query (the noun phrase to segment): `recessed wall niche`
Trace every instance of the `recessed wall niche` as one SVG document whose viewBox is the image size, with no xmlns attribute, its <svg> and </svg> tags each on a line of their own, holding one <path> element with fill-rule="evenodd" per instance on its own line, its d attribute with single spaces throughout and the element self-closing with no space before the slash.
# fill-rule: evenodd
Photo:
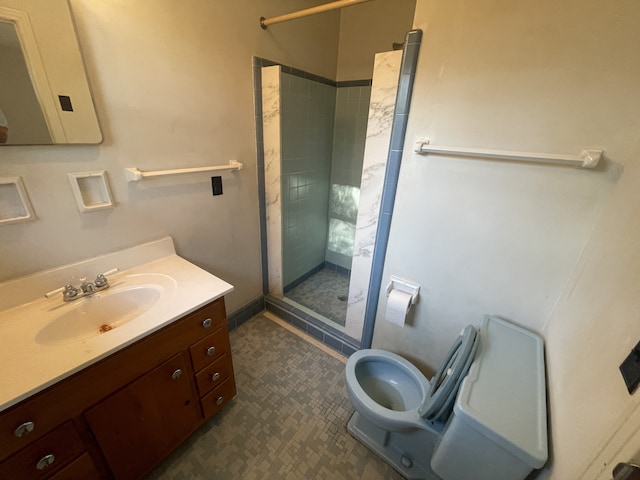
<svg viewBox="0 0 640 480">
<path fill-rule="evenodd" d="M 0 225 L 4 225 L 35 220 L 35 215 L 27 194 L 21 177 L 2 177 L 0 180 Z"/>
<path fill-rule="evenodd" d="M 81 213 L 85 213 L 100 210 L 113 208 L 114 206 L 107 178 L 105 171 L 94 171 L 88 172 L 67 173 L 76 202 L 78 208 Z"/>
</svg>

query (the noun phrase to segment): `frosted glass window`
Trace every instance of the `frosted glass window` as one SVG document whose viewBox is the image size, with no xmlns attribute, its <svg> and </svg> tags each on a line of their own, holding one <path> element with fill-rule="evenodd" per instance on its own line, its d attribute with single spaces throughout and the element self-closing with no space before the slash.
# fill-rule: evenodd
<svg viewBox="0 0 640 480">
<path fill-rule="evenodd" d="M 332 184 L 331 189 L 330 208 L 331 216 L 339 216 L 352 221 L 355 223 L 357 217 L 359 198 L 360 188 L 355 186 Z"/>
<path fill-rule="evenodd" d="M 355 232 L 355 224 L 331 217 L 329 226 L 328 243 L 328 250 L 348 256 L 352 256 L 354 246 Z"/>
</svg>

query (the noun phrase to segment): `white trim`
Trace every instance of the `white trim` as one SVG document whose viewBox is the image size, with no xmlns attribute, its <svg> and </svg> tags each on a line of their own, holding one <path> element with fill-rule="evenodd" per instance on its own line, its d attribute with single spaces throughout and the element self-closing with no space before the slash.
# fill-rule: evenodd
<svg viewBox="0 0 640 480">
<path fill-rule="evenodd" d="M 40 105 L 53 143 L 66 143 L 66 137 L 55 96 L 51 88 L 32 27 L 27 13 L 5 7 L 0 6 L 0 20 L 8 21 L 14 24 L 19 38 L 22 50 L 36 96 Z"/>
</svg>

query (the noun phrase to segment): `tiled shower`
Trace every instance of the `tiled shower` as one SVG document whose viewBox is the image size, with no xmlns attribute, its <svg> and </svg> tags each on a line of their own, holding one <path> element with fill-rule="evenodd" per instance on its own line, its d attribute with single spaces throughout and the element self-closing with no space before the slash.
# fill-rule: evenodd
<svg viewBox="0 0 640 480">
<path fill-rule="evenodd" d="M 291 298 L 343 326 L 351 265 L 371 87 L 370 80 L 338 83 L 284 67 L 280 74 L 280 155 L 282 262 L 282 285 L 285 296 L 291 293 Z M 322 284 L 311 288 L 314 296 L 327 295 L 324 299 L 306 297 L 297 286 L 303 282 L 314 282 L 309 278 L 323 269 L 330 270 L 335 279 L 323 275 Z"/>
<path fill-rule="evenodd" d="M 350 271 L 365 139 L 370 93 L 370 81 L 341 84 L 282 72 L 281 77 L 281 151 L 283 250 L 283 284 L 285 293 L 290 286 L 326 262 L 339 267 L 345 272 Z"/>
<path fill-rule="evenodd" d="M 253 57 L 257 157 L 262 240 L 261 244 L 263 264 L 263 290 L 267 309 L 331 347 L 348 355 L 364 344 L 369 346 L 380 287 L 381 261 L 375 262 L 379 225 L 384 233 L 388 228 L 393 195 L 384 196 L 388 186 L 394 193 L 398 179 L 394 176 L 387 181 L 388 166 L 393 165 L 392 173 L 397 170 L 404 140 L 405 124 L 421 31 L 410 31 L 405 38 L 405 47 L 402 51 L 382 52 L 375 55 L 372 81 L 339 84 L 259 57 Z M 332 237 L 327 231 L 328 248 L 338 255 L 332 258 L 325 254 L 324 273 L 328 271 L 325 265 L 347 273 L 346 267 L 340 266 L 340 249 L 332 249 L 336 239 L 349 238 L 346 248 L 349 253 L 344 264 L 349 265 L 348 290 L 344 327 L 325 321 L 307 308 L 291 303 L 284 298 L 283 265 L 283 229 L 293 227 L 292 218 L 282 222 L 282 201 L 290 202 L 292 196 L 311 196 L 315 188 L 328 192 L 327 218 L 344 221 L 340 234 L 353 229 L 353 224 L 357 223 L 355 239 L 348 235 Z M 288 150 L 282 144 L 281 111 L 289 107 L 281 101 L 281 84 L 284 73 L 309 81 L 300 83 L 298 102 L 311 103 L 311 85 L 318 83 L 336 87 L 336 99 L 347 103 L 334 103 L 334 131 L 338 132 L 332 141 L 332 167 L 328 185 L 287 178 L 286 188 L 296 192 L 283 191 L 281 169 L 290 167 L 281 165 L 281 150 Z M 359 147 L 344 135 L 348 130 L 364 137 L 364 156 L 357 155 Z M 302 113 L 297 118 L 307 120 L 309 113 Z M 360 205 L 355 223 L 356 206 Z M 361 182 L 352 181 L 359 175 Z M 303 99 L 308 91 L 309 99 Z M 377 302 L 370 307 L 372 299 Z"/>
<path fill-rule="evenodd" d="M 331 170 L 331 156 L 336 94 L 333 86 L 282 72 L 281 77 L 281 156 L 282 224 L 282 266 L 283 286 L 285 293 L 293 283 L 324 262 L 328 223 L 328 204 Z"/>
</svg>

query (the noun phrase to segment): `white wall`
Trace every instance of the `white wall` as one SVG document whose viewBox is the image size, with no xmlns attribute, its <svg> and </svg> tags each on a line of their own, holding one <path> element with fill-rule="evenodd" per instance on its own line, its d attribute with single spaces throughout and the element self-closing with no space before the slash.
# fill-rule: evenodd
<svg viewBox="0 0 640 480">
<path fill-rule="evenodd" d="M 252 72 L 251 56 L 256 55 L 301 68 L 323 76 L 336 77 L 339 14 L 335 12 L 261 30 L 259 16 L 271 16 L 314 5 L 313 0 L 243 1 L 226 2 L 153 0 L 101 2 L 70 0 L 105 141 L 100 146 L 4 147 L 0 150 L 0 176 L 22 176 L 38 219 L 34 222 L 0 227 L 0 281 L 171 234 L 181 255 L 236 286 L 236 290 L 227 298 L 229 312 L 262 294 L 261 283 Z M 113 210 L 84 214 L 78 213 L 65 173 L 106 169 L 117 205 Z M 226 163 L 234 157 L 246 166 L 239 174 L 223 173 L 223 196 L 211 196 L 210 175 L 195 175 L 135 184 L 125 183 L 124 168 L 132 165 L 146 170 Z"/>
<path fill-rule="evenodd" d="M 617 367 L 640 337 L 638 228 L 640 156 L 640 90 L 639 39 L 635 23 L 640 14 L 640 5 L 632 0 L 603 3 L 594 0 L 525 2 L 417 0 L 415 26 L 424 30 L 383 282 L 392 274 L 421 283 L 421 297 L 403 330 L 383 320 L 386 296 L 381 293 L 373 346 L 400 352 L 416 361 L 427 373 L 436 368 L 463 325 L 479 323 L 484 313 L 495 313 L 543 335 L 546 340 L 553 456 L 545 475 L 558 480 L 577 479 L 638 401 L 627 394 Z M 585 148 L 604 148 L 607 161 L 595 171 L 505 162 L 412 154 L 413 140 L 423 136 L 440 145 L 576 154 Z"/>
<path fill-rule="evenodd" d="M 341 10 L 340 37 L 336 80 L 340 81 L 368 79 L 372 76 L 375 54 L 392 50 L 392 43 L 402 43 L 407 32 L 412 28 L 412 24 L 416 0 L 375 0 Z"/>
</svg>

